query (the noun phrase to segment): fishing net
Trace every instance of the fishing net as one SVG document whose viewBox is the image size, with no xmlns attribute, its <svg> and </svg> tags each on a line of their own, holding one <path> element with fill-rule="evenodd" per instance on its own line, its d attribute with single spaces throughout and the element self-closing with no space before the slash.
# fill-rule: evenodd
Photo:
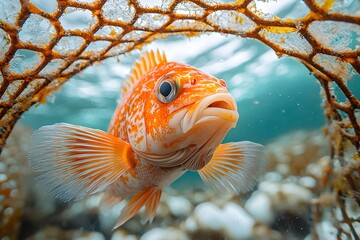
<svg viewBox="0 0 360 240">
<path fill-rule="evenodd" d="M 359 238 L 355 228 L 360 226 L 360 218 L 350 214 L 349 205 L 360 208 L 360 134 L 359 117 L 360 101 L 350 88 L 348 82 L 360 72 L 359 42 L 360 34 L 360 5 L 358 1 L 332 0 L 313 0 L 295 1 L 295 11 L 285 17 L 264 12 L 258 8 L 258 4 L 278 4 L 273 1 L 242 0 L 232 3 L 224 3 L 210 0 L 162 1 L 139 2 L 132 0 L 47 0 L 45 5 L 42 0 L 0 0 L 0 146 L 4 145 L 5 141 L 19 117 L 34 104 L 44 103 L 48 94 L 54 92 L 71 77 L 95 63 L 107 58 L 127 53 L 134 49 L 139 49 L 145 44 L 157 39 L 176 34 L 184 34 L 189 37 L 205 33 L 215 32 L 256 39 L 273 49 L 279 57 L 290 56 L 303 63 L 318 80 L 322 87 L 323 105 L 327 121 L 324 131 L 329 140 L 331 151 L 331 160 L 323 174 L 317 198 L 313 202 L 313 237 L 317 237 L 317 223 L 321 221 L 324 214 L 322 210 L 326 207 L 324 193 L 335 193 L 337 207 L 334 211 L 337 221 L 338 237 Z"/>
</svg>

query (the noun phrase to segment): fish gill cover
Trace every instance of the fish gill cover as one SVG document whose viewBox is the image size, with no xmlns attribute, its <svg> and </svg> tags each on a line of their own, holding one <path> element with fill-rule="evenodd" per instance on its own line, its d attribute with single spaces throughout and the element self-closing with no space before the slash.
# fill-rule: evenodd
<svg viewBox="0 0 360 240">
<path fill-rule="evenodd" d="M 226 3 L 221 1 L 199 0 L 152 2 L 144 3 L 133 0 L 47 0 L 45 5 L 41 0 L 0 0 L 0 146 L 4 147 L 5 141 L 19 117 L 33 105 L 45 103 L 48 95 L 58 89 L 70 78 L 90 66 L 107 58 L 127 53 L 156 39 L 181 34 L 191 37 L 213 32 L 234 35 L 239 37 L 256 39 L 273 49 L 279 57 L 290 56 L 303 63 L 317 79 L 322 87 L 323 106 L 327 122 L 323 132 L 330 139 L 331 159 L 317 196 L 313 202 L 313 237 L 317 237 L 316 224 L 321 222 L 323 205 L 322 194 L 330 191 L 336 193 L 338 208 L 340 212 L 337 236 L 359 237 L 355 229 L 359 225 L 359 219 L 351 216 L 347 213 L 346 202 L 351 198 L 360 208 L 360 159 L 360 134 L 359 117 L 360 101 L 352 92 L 347 82 L 360 72 L 359 42 L 360 34 L 360 5 L 359 1 L 327 0 L 303 0 L 302 11 L 294 12 L 290 18 L 266 12 L 259 5 L 275 5 L 281 3 L 274 1 L 246 0 Z M 351 151 L 351 156 L 344 153 Z"/>
</svg>

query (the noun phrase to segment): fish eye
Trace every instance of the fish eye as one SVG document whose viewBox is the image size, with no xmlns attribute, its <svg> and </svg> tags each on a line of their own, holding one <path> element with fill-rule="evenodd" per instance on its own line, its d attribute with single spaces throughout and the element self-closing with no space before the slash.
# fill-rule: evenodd
<svg viewBox="0 0 360 240">
<path fill-rule="evenodd" d="M 178 95 L 180 88 L 180 84 L 178 79 L 174 76 L 167 76 L 161 79 L 160 79 L 157 85 L 156 90 L 156 95 L 159 101 L 163 103 L 168 103 L 174 100 Z"/>
<path fill-rule="evenodd" d="M 172 90 L 173 86 L 171 85 L 172 84 L 166 81 L 165 81 L 161 83 L 160 88 L 159 90 L 161 95 L 165 97 L 168 97 Z"/>
</svg>

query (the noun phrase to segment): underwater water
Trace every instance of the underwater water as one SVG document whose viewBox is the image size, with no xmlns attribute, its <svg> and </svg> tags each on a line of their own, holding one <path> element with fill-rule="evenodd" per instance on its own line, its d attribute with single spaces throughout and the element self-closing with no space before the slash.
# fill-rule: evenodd
<svg viewBox="0 0 360 240">
<path fill-rule="evenodd" d="M 26 160 L 23 163 L 25 171 L 23 184 L 27 186 L 25 192 L 19 239 L 142 239 L 310 239 L 311 217 L 311 203 L 319 185 L 318 181 L 321 177 L 321 172 L 329 161 L 327 141 L 322 132 L 325 122 L 322 105 L 321 89 L 317 80 L 302 63 L 286 56 L 278 57 L 272 49 L 257 41 L 213 33 L 191 38 L 180 36 L 155 41 L 144 46 L 141 51 L 137 50 L 127 54 L 105 60 L 88 68 L 68 81 L 59 91 L 48 97 L 47 103 L 33 107 L 22 115 L 8 144 L 18 147 L 4 153 Z M 189 64 L 220 79 L 224 79 L 230 92 L 236 100 L 240 117 L 236 127 L 229 132 L 223 142 L 252 141 L 265 145 L 267 167 L 259 179 L 259 184 L 249 192 L 237 196 L 214 192 L 206 187 L 196 172 L 186 173 L 164 191 L 153 224 L 142 225 L 140 217 L 143 211 L 123 226 L 112 231 L 124 203 L 119 204 L 110 212 L 99 207 L 101 193 L 91 196 L 79 201 L 63 202 L 53 199 L 36 185 L 25 155 L 20 155 L 26 151 L 31 132 L 43 126 L 58 123 L 67 123 L 89 127 L 106 131 L 117 105 L 122 82 L 127 79 L 133 65 L 144 51 L 153 49 L 164 50 L 169 61 L 179 62 Z M 331 223 L 332 215 L 319 225 L 320 239 L 336 239 L 336 230 Z M 360 76 L 355 74 L 347 83 L 355 96 L 360 97 Z M 271 13 L 287 11 L 288 4 L 279 4 L 283 6 Z M 352 218 L 359 217 L 358 209 L 354 209 Z M 259 7 L 262 1 L 257 1 Z"/>
</svg>

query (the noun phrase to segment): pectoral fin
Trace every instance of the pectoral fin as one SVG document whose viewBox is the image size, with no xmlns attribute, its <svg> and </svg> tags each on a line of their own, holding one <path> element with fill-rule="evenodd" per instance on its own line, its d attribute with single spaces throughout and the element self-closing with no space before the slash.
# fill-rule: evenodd
<svg viewBox="0 0 360 240">
<path fill-rule="evenodd" d="M 29 154 L 30 163 L 33 169 L 38 175 L 37 179 L 39 185 L 47 190 L 49 194 L 57 198 L 67 201 L 74 199 L 78 199 L 96 192 L 104 190 L 108 186 L 120 177 L 123 173 L 131 168 L 132 164 L 128 156 L 129 151 L 132 151 L 130 145 L 122 140 L 102 131 L 68 124 L 55 124 L 57 125 L 46 126 L 41 128 L 33 133 Z"/>
<path fill-rule="evenodd" d="M 236 194 L 250 190 L 256 183 L 257 178 L 263 167 L 264 163 L 262 155 L 263 155 L 263 146 L 252 142 L 245 141 L 243 142 L 234 142 L 220 145 L 215 151 L 211 160 L 206 166 L 198 171 L 200 176 L 207 185 L 216 190 L 223 192 L 228 192 Z"/>
</svg>

